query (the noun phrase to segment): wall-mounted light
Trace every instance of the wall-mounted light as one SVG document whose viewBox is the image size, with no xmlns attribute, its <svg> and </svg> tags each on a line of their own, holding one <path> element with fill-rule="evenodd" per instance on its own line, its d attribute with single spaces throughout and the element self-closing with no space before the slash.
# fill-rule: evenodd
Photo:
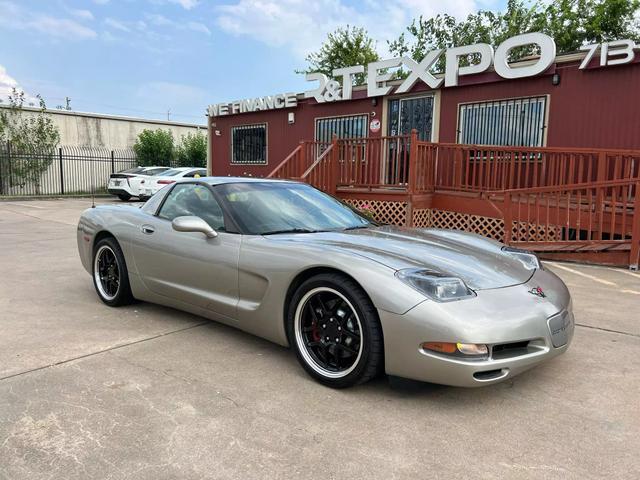
<svg viewBox="0 0 640 480">
<path fill-rule="evenodd" d="M 377 98 L 373 97 L 375 98 L 372 98 L 371 102 L 372 106 L 375 106 L 373 107 L 377 106 Z"/>
<path fill-rule="evenodd" d="M 288 123 L 291 124 L 295 123 L 295 112 L 289 112 L 288 115 Z"/>
<path fill-rule="evenodd" d="M 552 85 L 556 86 L 560 84 L 560 78 L 561 80 L 559 73 L 554 73 L 552 76 Z"/>
<path fill-rule="evenodd" d="M 221 136 L 221 134 L 220 130 L 215 130 L 215 135 L 217 136 Z"/>
</svg>

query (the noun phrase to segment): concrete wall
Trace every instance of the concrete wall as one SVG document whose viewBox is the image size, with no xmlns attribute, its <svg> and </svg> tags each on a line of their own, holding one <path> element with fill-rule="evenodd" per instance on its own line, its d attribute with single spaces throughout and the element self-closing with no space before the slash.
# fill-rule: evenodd
<svg viewBox="0 0 640 480">
<path fill-rule="evenodd" d="M 158 121 L 136 118 L 68 111 L 48 110 L 54 123 L 59 128 L 61 137 L 60 145 L 67 146 L 80 146 L 103 147 L 114 149 L 133 147 L 139 133 L 146 129 L 154 130 L 159 129 L 171 131 L 175 140 L 179 140 L 181 136 L 201 130 L 206 136 L 207 130 L 204 115 L 202 125 Z M 31 115 L 39 111 L 36 109 L 24 108 L 25 115 Z"/>
</svg>

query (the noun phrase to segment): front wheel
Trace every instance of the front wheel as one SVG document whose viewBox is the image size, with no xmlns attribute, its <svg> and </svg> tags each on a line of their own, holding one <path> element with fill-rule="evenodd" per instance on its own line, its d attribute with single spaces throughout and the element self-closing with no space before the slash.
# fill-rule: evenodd
<svg viewBox="0 0 640 480">
<path fill-rule="evenodd" d="M 109 237 L 101 240 L 97 243 L 94 250 L 93 267 L 93 279 L 95 288 L 98 295 L 103 302 L 110 306 L 121 306 L 129 304 L 133 302 L 133 298 L 130 287 L 127 269 L 124 256 L 118 243 L 115 238 Z"/>
<path fill-rule="evenodd" d="M 120 194 L 118 194 L 118 198 L 122 201 L 126 201 L 130 200 L 131 196 L 131 195 L 124 193 Z"/>
<path fill-rule="evenodd" d="M 296 291 L 289 306 L 287 321 L 287 331 L 290 341 L 303 368 L 314 378 L 325 385 L 336 388 L 343 388 L 366 382 L 377 375 L 383 368 L 383 344 L 382 331 L 376 309 L 362 288 L 349 278 L 338 274 L 320 274 L 305 281 Z"/>
</svg>

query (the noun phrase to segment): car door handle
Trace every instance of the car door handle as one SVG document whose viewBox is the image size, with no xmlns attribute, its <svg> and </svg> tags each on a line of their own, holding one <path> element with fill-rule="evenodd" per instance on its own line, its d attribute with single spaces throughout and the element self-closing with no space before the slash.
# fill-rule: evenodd
<svg viewBox="0 0 640 480">
<path fill-rule="evenodd" d="M 141 228 L 142 233 L 149 235 L 154 233 L 155 231 L 155 230 L 152 226 L 148 225 L 143 225 Z"/>
</svg>

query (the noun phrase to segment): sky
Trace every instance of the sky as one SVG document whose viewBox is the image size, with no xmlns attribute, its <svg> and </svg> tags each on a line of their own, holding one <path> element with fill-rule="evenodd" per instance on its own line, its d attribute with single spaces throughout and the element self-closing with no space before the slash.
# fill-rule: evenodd
<svg viewBox="0 0 640 480">
<path fill-rule="evenodd" d="M 285 92 L 301 92 L 310 88 L 303 76 L 293 71 L 305 67 L 305 55 L 319 48 L 329 31 L 347 24 L 364 27 L 376 41 L 379 53 L 385 57 L 387 40 L 395 39 L 415 17 L 446 12 L 460 18 L 479 9 L 502 9 L 504 0 L 190 0 L 0 0 L 0 100 L 5 101 L 12 87 L 23 90 L 30 102 L 40 93 L 50 109 L 63 104 L 68 96 L 73 110 L 204 124 L 208 104 Z"/>
</svg>

